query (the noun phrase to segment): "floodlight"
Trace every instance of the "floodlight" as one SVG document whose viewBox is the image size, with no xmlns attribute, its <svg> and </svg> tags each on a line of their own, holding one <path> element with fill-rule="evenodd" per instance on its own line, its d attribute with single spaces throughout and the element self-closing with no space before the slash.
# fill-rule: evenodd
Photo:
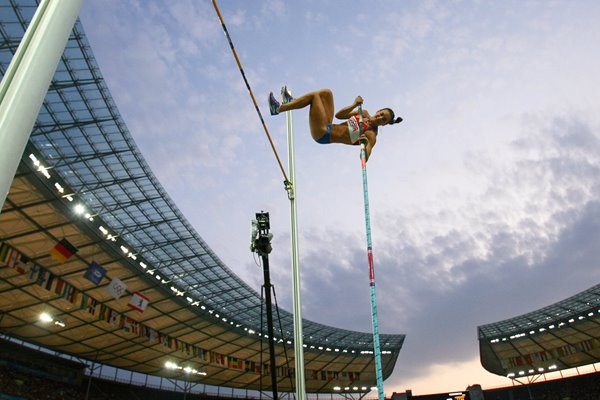
<svg viewBox="0 0 600 400">
<path fill-rule="evenodd" d="M 177 365 L 174 363 L 170 361 L 166 361 L 168 362 L 165 362 L 165 367 L 168 369 L 173 369 L 171 370 L 177 369 Z"/>
<path fill-rule="evenodd" d="M 54 320 L 50 314 L 49 314 L 45 312 L 41 313 L 39 317 L 40 321 L 47 323 L 52 322 Z"/>
</svg>

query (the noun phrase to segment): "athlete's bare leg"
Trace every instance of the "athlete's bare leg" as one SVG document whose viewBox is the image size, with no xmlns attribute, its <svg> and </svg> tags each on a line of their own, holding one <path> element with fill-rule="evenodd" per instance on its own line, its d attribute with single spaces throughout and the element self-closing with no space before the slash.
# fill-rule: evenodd
<svg viewBox="0 0 600 400">
<path fill-rule="evenodd" d="M 283 112 L 291 110 L 304 108 L 310 105 L 309 118 L 309 125 L 313 139 L 318 140 L 324 135 L 327 129 L 327 125 L 332 123 L 334 114 L 334 101 L 332 92 L 328 89 L 321 90 L 309 93 L 294 99 L 287 103 L 280 105 L 279 112 Z"/>
</svg>

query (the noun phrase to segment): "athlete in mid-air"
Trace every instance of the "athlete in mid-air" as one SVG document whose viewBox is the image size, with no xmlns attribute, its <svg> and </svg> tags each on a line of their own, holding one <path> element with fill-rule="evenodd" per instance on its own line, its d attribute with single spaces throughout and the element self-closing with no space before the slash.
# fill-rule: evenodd
<svg viewBox="0 0 600 400">
<path fill-rule="evenodd" d="M 297 98 L 293 98 L 285 86 L 281 89 L 282 99 L 281 103 L 276 100 L 272 92 L 269 96 L 269 103 L 271 115 L 275 115 L 286 111 L 303 108 L 310 105 L 309 122 L 311 133 L 314 140 L 321 144 L 338 143 L 353 145 L 359 145 L 361 141 L 365 141 L 366 158 L 368 159 L 376 143 L 378 127 L 385 125 L 398 123 L 403 120 L 399 117 L 395 118 L 394 111 L 388 108 L 379 109 L 372 117 L 366 110 L 362 110 L 363 121 L 362 136 L 360 126 L 357 106 L 363 103 L 362 97 L 358 96 L 352 104 L 337 111 L 335 118 L 347 121 L 337 124 L 332 123 L 334 115 L 334 101 L 332 92 L 328 88 L 306 94 Z"/>
</svg>

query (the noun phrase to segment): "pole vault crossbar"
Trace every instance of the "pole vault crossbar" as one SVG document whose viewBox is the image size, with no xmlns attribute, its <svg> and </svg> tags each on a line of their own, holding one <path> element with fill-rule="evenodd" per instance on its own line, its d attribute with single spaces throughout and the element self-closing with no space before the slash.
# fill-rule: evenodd
<svg viewBox="0 0 600 400">
<path fill-rule="evenodd" d="M 365 220 L 367 244 L 367 253 L 369 272 L 370 298 L 373 335 L 373 342 L 378 395 L 378 400 L 384 400 L 384 394 L 381 355 L 378 318 L 373 260 L 371 230 L 368 190 L 366 161 L 366 148 L 365 141 L 361 139 L 361 148 L 360 155 L 362 167 L 363 191 L 365 216 Z M 364 134 L 363 127 L 362 104 L 358 104 L 358 110 L 359 124 L 361 135 Z"/>
</svg>

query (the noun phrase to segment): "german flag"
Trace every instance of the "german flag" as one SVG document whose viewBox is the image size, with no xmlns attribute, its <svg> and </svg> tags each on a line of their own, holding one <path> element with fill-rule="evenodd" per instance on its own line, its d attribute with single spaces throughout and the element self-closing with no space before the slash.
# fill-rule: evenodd
<svg viewBox="0 0 600 400">
<path fill-rule="evenodd" d="M 70 243 L 67 239 L 63 238 L 50 250 L 50 254 L 54 259 L 62 264 L 78 251 L 78 249 Z"/>
</svg>

